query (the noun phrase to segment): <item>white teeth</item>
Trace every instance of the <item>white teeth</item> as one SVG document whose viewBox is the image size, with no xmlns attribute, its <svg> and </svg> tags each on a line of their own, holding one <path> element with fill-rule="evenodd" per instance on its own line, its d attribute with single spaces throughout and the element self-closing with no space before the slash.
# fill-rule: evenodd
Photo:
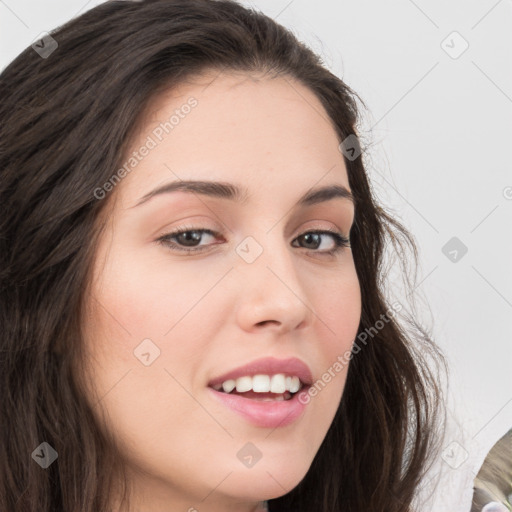
<svg viewBox="0 0 512 512">
<path fill-rule="evenodd" d="M 270 390 L 270 377 L 267 375 L 255 375 L 252 379 L 252 388 L 254 392 L 269 392 Z"/>
<path fill-rule="evenodd" d="M 241 377 L 237 379 L 236 380 L 236 391 L 239 392 L 246 392 L 251 390 L 253 386 L 252 378 L 248 376 L 246 377 Z"/>
<path fill-rule="evenodd" d="M 291 378 L 291 381 L 289 391 L 292 393 L 296 393 L 300 388 L 300 379 L 297 377 L 295 376 Z"/>
<path fill-rule="evenodd" d="M 270 392 L 274 393 L 278 393 L 280 394 L 285 392 L 286 390 L 285 377 L 283 374 L 277 374 L 272 376 L 270 380 Z"/>
<path fill-rule="evenodd" d="M 299 377 L 295 376 L 292 377 L 281 374 L 269 375 L 259 374 L 254 376 L 245 376 L 235 379 L 231 379 L 224 381 L 221 386 L 220 384 L 213 388 L 229 393 L 236 389 L 237 392 L 242 393 L 249 391 L 264 393 L 270 392 L 278 394 L 284 394 L 287 390 L 291 393 L 296 393 L 301 387 L 301 383 Z"/>
<path fill-rule="evenodd" d="M 229 393 L 235 389 L 236 384 L 235 380 L 231 379 L 226 381 L 222 384 L 222 388 L 224 392 Z"/>
</svg>

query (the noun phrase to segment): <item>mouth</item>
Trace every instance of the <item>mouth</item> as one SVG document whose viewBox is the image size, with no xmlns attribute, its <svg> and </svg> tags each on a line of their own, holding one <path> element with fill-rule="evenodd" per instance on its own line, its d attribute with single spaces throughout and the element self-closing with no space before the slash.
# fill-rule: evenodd
<svg viewBox="0 0 512 512">
<path fill-rule="evenodd" d="M 275 402 L 291 400 L 294 396 L 308 386 L 308 385 L 301 381 L 299 377 L 282 374 L 269 375 L 261 374 L 253 376 L 243 376 L 236 379 L 229 379 L 211 386 L 209 386 L 217 392 L 241 397 L 252 400 L 266 402 L 270 401 Z"/>
<path fill-rule="evenodd" d="M 224 374 L 210 381 L 207 387 L 213 400 L 223 405 L 253 425 L 265 428 L 272 428 L 283 427 L 297 421 L 301 417 L 309 402 L 307 395 L 313 381 L 310 370 L 303 362 L 296 358 L 292 358 L 285 360 L 279 360 L 272 358 L 265 358 L 253 362 Z"/>
</svg>

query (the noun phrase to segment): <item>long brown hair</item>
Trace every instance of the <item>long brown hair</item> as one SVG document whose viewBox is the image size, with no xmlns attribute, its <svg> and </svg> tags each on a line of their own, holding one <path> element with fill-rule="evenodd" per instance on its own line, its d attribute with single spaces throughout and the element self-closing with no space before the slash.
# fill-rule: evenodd
<svg viewBox="0 0 512 512">
<path fill-rule="evenodd" d="M 323 65 L 321 59 L 273 19 L 230 0 L 107 1 L 53 31 L 39 47 L 26 49 L 0 74 L 0 203 L 3 207 L 0 222 L 0 458 L 0 509 L 12 512 L 71 511 L 106 512 L 115 476 L 124 471 L 113 439 L 96 424 L 77 369 L 83 359 L 82 324 L 93 259 L 110 197 L 99 201 L 94 193 L 120 167 L 138 121 L 154 96 L 205 70 L 264 71 L 299 80 L 319 97 L 341 142 L 351 135 L 358 141 L 359 97 Z M 412 317 L 403 324 L 391 317 L 379 330 L 374 325 L 389 311 L 383 257 L 387 247 L 395 247 L 402 263 L 416 261 L 417 253 L 413 236 L 374 198 L 363 163 L 363 156 L 345 158 L 349 181 L 356 203 L 355 222 L 351 232 L 351 245 L 363 297 L 359 332 L 372 334 L 351 361 L 341 404 L 325 439 L 304 479 L 290 493 L 268 502 L 271 511 L 359 512 L 363 510 L 398 512 L 411 511 L 415 493 L 439 442 L 437 365 L 443 358 L 427 333 Z M 52 457 L 43 441 L 55 450 L 59 457 L 44 470 L 34 461 L 36 447 L 42 457 Z"/>
</svg>

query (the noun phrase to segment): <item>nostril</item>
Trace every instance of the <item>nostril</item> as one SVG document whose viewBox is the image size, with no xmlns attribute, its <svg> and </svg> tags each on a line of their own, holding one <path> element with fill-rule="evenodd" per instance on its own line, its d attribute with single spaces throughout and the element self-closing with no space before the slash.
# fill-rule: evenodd
<svg viewBox="0 0 512 512">
<path fill-rule="evenodd" d="M 279 325 L 279 323 L 278 321 L 270 320 L 266 320 L 268 321 L 263 321 L 256 324 L 257 325 L 259 326 L 263 326 L 269 323 L 277 323 L 275 324 Z"/>
</svg>

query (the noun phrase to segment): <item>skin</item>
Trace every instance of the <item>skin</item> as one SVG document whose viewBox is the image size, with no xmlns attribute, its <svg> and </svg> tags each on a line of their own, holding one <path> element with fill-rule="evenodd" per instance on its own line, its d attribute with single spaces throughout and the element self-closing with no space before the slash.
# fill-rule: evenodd
<svg viewBox="0 0 512 512">
<path fill-rule="evenodd" d="M 307 406 L 303 415 L 291 425 L 271 429 L 255 426 L 211 397 L 206 384 L 214 377 L 261 357 L 298 357 L 310 367 L 315 381 L 354 343 L 361 313 L 360 289 L 350 246 L 333 255 L 324 254 L 335 245 L 329 234 L 308 245 L 300 235 L 311 229 L 333 229 L 348 237 L 354 218 L 353 202 L 339 197 L 313 206 L 297 208 L 296 201 L 311 188 L 335 183 L 350 188 L 338 138 L 317 96 L 291 78 L 208 72 L 153 99 L 133 142 L 132 150 L 138 149 L 155 128 L 193 95 L 199 103 L 116 187 L 110 198 L 111 211 L 96 254 L 86 321 L 87 382 L 91 383 L 90 399 L 99 420 L 115 434 L 135 492 L 134 510 L 154 511 L 247 512 L 256 510 L 259 501 L 279 497 L 294 488 L 307 472 L 331 424 L 343 392 L 347 368 L 339 372 Z M 248 188 L 248 197 L 243 203 L 180 191 L 159 195 L 136 207 L 143 195 L 165 183 L 188 179 L 228 181 Z M 156 242 L 159 237 L 185 225 L 216 231 L 219 235 L 204 234 L 196 244 L 205 250 L 192 256 Z M 236 247 L 250 235 L 264 251 L 250 264 L 237 254 Z M 147 367 L 133 353 L 144 339 L 151 339 L 161 354 Z M 249 441 L 259 449 L 263 457 L 250 469 L 242 464 L 236 454 Z"/>
</svg>

